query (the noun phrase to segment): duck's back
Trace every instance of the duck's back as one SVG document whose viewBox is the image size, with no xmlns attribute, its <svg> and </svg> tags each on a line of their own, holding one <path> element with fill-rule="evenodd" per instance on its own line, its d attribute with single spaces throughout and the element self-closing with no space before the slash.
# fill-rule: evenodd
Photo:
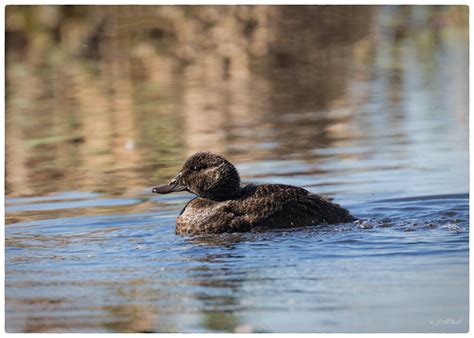
<svg viewBox="0 0 474 338">
<path fill-rule="evenodd" d="M 302 188 L 288 185 L 274 184 L 265 184 L 258 186 L 249 186 L 247 189 L 255 191 L 249 194 L 248 197 L 243 199 L 242 203 L 236 203 L 236 209 L 247 215 L 247 218 L 251 220 L 255 227 L 274 228 L 283 228 L 300 227 L 309 225 L 324 224 L 333 224 L 353 221 L 354 219 L 347 210 L 332 202 L 327 198 L 310 192 Z"/>
<path fill-rule="evenodd" d="M 249 185 L 243 188 L 240 196 L 236 199 L 219 202 L 203 198 L 196 198 L 189 202 L 177 220 L 177 233 L 191 233 L 195 234 L 202 233 L 242 232 L 254 229 L 289 228 L 320 224 L 333 224 L 353 221 L 354 219 L 347 210 L 332 202 L 326 198 L 309 192 L 305 189 L 289 185 L 273 184 Z"/>
</svg>

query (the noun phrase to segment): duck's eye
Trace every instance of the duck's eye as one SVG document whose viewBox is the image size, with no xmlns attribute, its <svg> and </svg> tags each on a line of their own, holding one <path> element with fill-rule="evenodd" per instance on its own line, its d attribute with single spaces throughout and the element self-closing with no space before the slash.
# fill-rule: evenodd
<svg viewBox="0 0 474 338">
<path fill-rule="evenodd" d="M 192 169 L 194 171 L 198 171 L 198 167 L 197 166 L 193 166 Z"/>
</svg>

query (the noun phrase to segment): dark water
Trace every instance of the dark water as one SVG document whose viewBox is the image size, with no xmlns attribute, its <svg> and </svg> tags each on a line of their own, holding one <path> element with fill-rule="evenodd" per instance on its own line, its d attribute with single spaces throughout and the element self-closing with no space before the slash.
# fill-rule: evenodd
<svg viewBox="0 0 474 338">
<path fill-rule="evenodd" d="M 156 79 L 137 70 L 136 58 L 148 68 L 169 65 L 167 56 L 146 57 L 151 51 L 145 44 L 130 50 L 130 55 L 98 56 L 98 62 L 71 52 L 70 40 L 60 40 L 56 49 L 37 47 L 47 40 L 44 36 L 21 47 L 20 15 L 9 7 L 7 17 L 7 98 L 5 270 L 6 329 L 10 332 L 467 332 L 469 313 L 468 60 L 467 7 L 395 7 L 334 10 L 323 15 L 338 20 L 339 32 L 326 21 L 314 22 L 295 10 L 283 21 L 281 12 L 271 12 L 277 25 L 267 29 L 280 38 L 264 58 L 275 61 L 270 72 L 255 55 L 242 62 L 236 48 L 225 64 L 232 64 L 229 77 L 216 81 L 211 65 L 205 78 L 198 74 L 203 58 L 186 66 L 169 81 L 163 73 Z M 351 224 L 249 234 L 232 234 L 187 238 L 174 235 L 175 218 L 191 196 L 184 193 L 159 197 L 150 193 L 150 186 L 171 178 L 187 155 L 201 148 L 221 152 L 235 162 L 244 181 L 293 184 L 331 196 L 361 220 Z M 89 70 L 112 64 L 121 65 L 124 57 L 132 75 L 111 90 L 105 74 Z M 122 34 L 101 37 L 112 47 L 123 43 Z M 197 54 L 214 61 L 222 55 L 198 49 Z M 300 32 L 303 38 L 286 41 L 284 31 Z M 32 50 L 45 56 L 44 65 L 28 57 Z M 326 34 L 310 36 L 308 22 Z M 58 13 L 51 10 L 34 14 L 51 18 Z M 61 35 L 68 32 L 65 22 L 59 23 Z M 257 17 L 264 7 L 248 13 Z M 316 46 L 306 47 L 310 39 Z"/>
</svg>

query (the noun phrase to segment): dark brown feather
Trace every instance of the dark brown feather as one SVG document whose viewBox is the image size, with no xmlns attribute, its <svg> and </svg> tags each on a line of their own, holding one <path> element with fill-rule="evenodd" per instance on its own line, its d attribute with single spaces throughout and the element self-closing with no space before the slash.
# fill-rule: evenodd
<svg viewBox="0 0 474 338">
<path fill-rule="evenodd" d="M 241 188 L 239 175 L 235 167 L 223 156 L 206 152 L 200 152 L 193 155 L 186 161 L 178 175 L 168 185 L 153 187 L 153 192 L 162 194 L 185 189 L 199 196 L 190 201 L 177 218 L 176 232 L 180 234 L 202 234 L 232 232 L 244 232 L 252 230 L 267 229 L 290 228 L 321 224 L 331 224 L 349 222 L 355 220 L 347 210 L 332 202 L 328 198 L 311 193 L 302 188 L 288 185 L 278 184 L 248 185 Z"/>
</svg>

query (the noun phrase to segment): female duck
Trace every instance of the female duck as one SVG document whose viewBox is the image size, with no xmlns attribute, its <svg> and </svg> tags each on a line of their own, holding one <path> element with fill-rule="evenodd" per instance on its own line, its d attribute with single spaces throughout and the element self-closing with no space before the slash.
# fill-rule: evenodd
<svg viewBox="0 0 474 338">
<path fill-rule="evenodd" d="M 199 152 L 187 159 L 178 175 L 168 185 L 158 186 L 152 189 L 153 193 L 164 194 L 181 191 L 188 191 L 198 196 L 188 203 L 177 218 L 176 233 L 181 234 L 205 234 L 231 232 L 246 232 L 252 230 L 283 228 L 292 228 L 318 224 L 331 224 L 349 222 L 356 220 L 348 211 L 324 197 L 309 192 L 303 188 L 287 185 L 278 184 L 248 185 L 241 187 L 239 175 L 235 167 L 223 156 L 207 152 Z"/>
</svg>

